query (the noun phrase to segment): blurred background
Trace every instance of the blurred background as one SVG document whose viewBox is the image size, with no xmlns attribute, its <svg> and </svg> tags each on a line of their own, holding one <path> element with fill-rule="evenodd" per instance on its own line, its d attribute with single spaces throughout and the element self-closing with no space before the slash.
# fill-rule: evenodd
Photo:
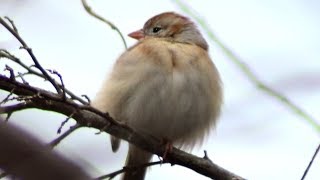
<svg viewBox="0 0 320 180">
<path fill-rule="evenodd" d="M 320 1 L 312 0 L 272 0 L 268 1 L 248 0 L 239 1 L 235 0 L 206 0 L 202 1 L 188 0 L 188 4 L 203 17 L 220 39 L 246 63 L 255 74 L 269 86 L 285 95 L 294 103 L 320 122 L 319 104 L 320 100 L 320 26 L 319 22 L 320 10 Z M 225 92 L 225 102 L 219 124 L 203 146 L 195 149 L 192 153 L 203 157 L 203 150 L 207 150 L 211 159 L 221 166 L 248 179 L 268 180 L 273 179 L 300 179 L 320 140 L 318 132 L 304 120 L 273 98 L 258 90 L 239 69 L 223 53 L 213 42 L 209 41 L 211 57 L 221 73 Z M 15 22 L 20 34 L 32 49 L 40 62 L 45 68 L 57 70 L 62 75 L 66 87 L 78 95 L 85 94 L 93 98 L 116 59 L 125 49 L 117 33 L 106 25 L 90 16 L 85 12 L 80 0 L 0 0 L 0 16 L 8 16 Z M 56 150 L 81 165 L 94 177 L 120 169 L 124 163 L 128 144 L 123 142 L 119 153 L 112 153 L 108 137 L 106 133 L 95 135 L 97 130 L 87 128 L 76 131 L 61 143 Z M 151 1 L 144 0 L 126 1 L 122 0 L 114 1 L 93 0 L 87 2 L 95 11 L 115 24 L 124 35 L 141 28 L 146 20 L 159 13 L 166 11 L 182 12 L 173 1 Z M 66 117 L 50 112 L 30 110 L 13 114 L 11 123 L 15 124 L 37 136 L 44 142 L 48 142 L 57 137 L 57 130 Z M 152 167 L 148 172 L 146 179 L 208 179 L 188 169 L 177 166 L 164 165 Z M 4 28 L 0 26 L 0 49 L 7 49 L 27 63 L 32 63 L 29 57 L 23 50 L 19 50 L 20 45 Z M 318 155 L 306 179 L 320 179 L 320 159 Z M 27 78 L 31 85 L 51 88 L 48 84 L 36 78 Z M 13 67 L 18 67 L 8 60 L 0 59 L 0 70 L 7 64 Z M 136 41 L 126 36 L 127 43 L 132 46 Z M 62 130 L 66 129 L 75 122 L 70 121 Z M 1 91 L 0 98 L 6 97 L 6 93 Z"/>
</svg>

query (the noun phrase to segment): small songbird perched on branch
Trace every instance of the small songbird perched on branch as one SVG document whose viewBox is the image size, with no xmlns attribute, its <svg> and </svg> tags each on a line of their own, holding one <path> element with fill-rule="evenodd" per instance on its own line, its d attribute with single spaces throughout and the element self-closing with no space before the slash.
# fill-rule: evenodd
<svg viewBox="0 0 320 180">
<path fill-rule="evenodd" d="M 166 139 L 178 148 L 191 148 L 196 145 L 200 145 L 208 133 L 214 128 L 221 109 L 222 99 L 222 90 L 219 74 L 208 53 L 208 45 L 194 23 L 188 18 L 173 12 L 166 12 L 155 16 L 148 20 L 142 29 L 129 34 L 129 36 L 138 40 L 138 42 L 127 50 L 117 59 L 110 76 L 105 82 L 93 102 L 93 106 L 104 112 L 108 112 L 114 119 L 124 122 L 138 132 L 149 134 L 161 139 Z M 152 154 L 130 144 L 126 162 L 126 166 L 136 166 L 147 163 L 151 160 Z M 146 168 L 142 168 L 138 170 L 125 172 L 123 180 L 143 180 L 146 172 Z M 112 151 L 117 151 L 120 144 L 120 140 L 111 136 Z"/>
</svg>

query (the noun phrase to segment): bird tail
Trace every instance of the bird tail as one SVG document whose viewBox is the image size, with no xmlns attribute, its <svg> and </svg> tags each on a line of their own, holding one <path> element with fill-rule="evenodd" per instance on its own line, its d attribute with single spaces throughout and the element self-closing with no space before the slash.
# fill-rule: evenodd
<svg viewBox="0 0 320 180">
<path fill-rule="evenodd" d="M 124 174 L 122 178 L 122 180 L 144 180 L 144 179 L 146 172 L 147 167 L 138 167 L 140 166 L 147 163 L 151 160 L 152 154 L 141 149 L 133 145 L 129 145 L 129 149 L 126 161 L 126 167 L 128 167 L 128 169 Z"/>
</svg>

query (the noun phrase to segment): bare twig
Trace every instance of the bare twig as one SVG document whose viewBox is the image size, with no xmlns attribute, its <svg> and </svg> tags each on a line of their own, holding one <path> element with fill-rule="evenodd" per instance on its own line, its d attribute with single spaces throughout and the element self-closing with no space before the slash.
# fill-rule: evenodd
<svg viewBox="0 0 320 180">
<path fill-rule="evenodd" d="M 55 70 L 47 69 L 50 73 L 58 76 L 60 80 L 61 84 L 61 86 L 60 86 L 62 90 L 63 98 L 65 101 L 66 97 L 65 87 L 62 76 L 59 72 Z"/>
<path fill-rule="evenodd" d="M 105 179 L 109 178 L 107 179 L 112 179 L 118 175 L 125 172 L 129 171 L 133 171 L 138 170 L 138 169 L 152 166 L 160 164 L 160 165 L 164 163 L 161 161 L 155 161 L 157 162 L 152 162 L 144 164 L 137 166 L 128 166 L 124 167 L 121 169 L 111 173 L 104 175 L 101 176 L 96 178 L 95 180 L 101 180 Z"/>
<path fill-rule="evenodd" d="M 61 124 L 57 131 L 58 134 L 60 134 L 63 127 L 74 115 L 76 113 L 74 112 L 64 120 Z"/>
<path fill-rule="evenodd" d="M 15 25 L 14 23 L 9 17 L 5 16 L 4 18 L 8 20 L 11 25 L 13 30 L 18 34 L 19 34 L 18 30 Z"/>
<path fill-rule="evenodd" d="M 64 139 L 69 135 L 76 130 L 82 126 L 79 124 L 77 124 L 71 127 L 70 128 L 70 129 L 65 132 L 57 138 L 50 142 L 49 145 L 50 146 L 53 148 L 56 146 Z"/>
<path fill-rule="evenodd" d="M 239 56 L 238 56 L 229 48 L 215 35 L 213 31 L 205 21 L 204 19 L 199 16 L 185 3 L 179 0 L 173 0 L 174 3 L 183 11 L 190 16 L 196 20 L 206 33 L 211 40 L 219 46 L 224 53 L 247 77 L 257 88 L 274 98 L 287 107 L 297 115 L 304 119 L 309 124 L 319 133 L 320 131 L 320 125 L 317 120 L 303 110 L 292 102 L 283 94 L 273 89 L 266 85 L 266 83 L 257 78 L 257 77 L 252 71 L 244 62 Z"/>
<path fill-rule="evenodd" d="M 15 80 L 15 75 L 13 70 L 10 66 L 6 65 L 4 70 L 6 70 L 10 72 L 10 78 L 11 80 Z"/>
<path fill-rule="evenodd" d="M 18 77 L 20 77 L 23 83 L 28 85 L 29 83 L 25 80 L 23 76 L 24 76 L 22 73 L 18 72 Z"/>
<path fill-rule="evenodd" d="M 301 180 L 304 180 L 309 171 L 309 170 L 311 167 L 313 163 L 315 158 L 320 150 L 320 144 L 319 144 L 316 150 L 313 155 L 313 156 L 306 169 L 304 172 L 303 176 L 302 176 Z"/>
<path fill-rule="evenodd" d="M 5 103 L 8 102 L 9 98 L 13 95 L 14 88 L 0 103 L 0 105 Z M 1 110 L 0 112 L 1 114 Z"/>
<path fill-rule="evenodd" d="M 5 113 L 10 114 L 14 112 L 30 108 L 33 106 L 29 103 L 27 102 L 23 102 L 21 103 L 20 103 L 12 105 L 4 106 L 0 106 L 0 114 L 4 114 Z"/>
<path fill-rule="evenodd" d="M 86 104 L 91 104 L 91 102 L 90 98 L 86 95 L 81 95 L 81 97 L 84 97 L 87 101 L 88 103 Z"/>
<path fill-rule="evenodd" d="M 32 69 L 33 66 L 35 65 L 29 66 L 24 63 L 18 58 L 11 54 L 7 51 L 3 49 L 0 49 L 0 57 L 4 57 L 15 62 L 21 66 L 26 70 L 27 70 L 27 73 L 23 73 L 22 75 L 31 74 L 35 75 L 46 80 L 46 77 L 42 74 Z M 77 96 L 69 90 L 66 88 L 64 88 L 66 93 L 73 99 L 78 101 L 83 104 L 89 104 L 86 101 L 81 98 Z M 61 86 L 58 82 L 53 79 L 54 80 L 56 84 L 58 84 L 60 88 L 62 88 L 62 84 Z"/>
<path fill-rule="evenodd" d="M 127 45 L 125 40 L 124 37 L 119 29 L 111 22 L 107 20 L 93 11 L 91 7 L 87 4 L 86 0 L 81 0 L 84 8 L 86 11 L 88 13 L 95 18 L 105 23 L 118 33 L 121 38 L 123 43 L 125 47 L 125 49 L 127 49 Z"/>
<path fill-rule="evenodd" d="M 32 49 L 29 47 L 17 32 L 15 29 L 16 29 L 16 27 L 12 28 L 0 17 L 0 24 L 2 24 L 15 38 L 19 41 L 22 46 L 22 48 L 26 50 L 30 56 L 33 61 L 35 65 L 41 72 L 46 78 L 54 87 L 59 94 L 61 94 L 61 90 L 57 84 L 54 80 L 43 68 L 40 64 L 37 59 L 33 53 Z M 11 24 L 13 24 L 12 22 Z"/>
</svg>

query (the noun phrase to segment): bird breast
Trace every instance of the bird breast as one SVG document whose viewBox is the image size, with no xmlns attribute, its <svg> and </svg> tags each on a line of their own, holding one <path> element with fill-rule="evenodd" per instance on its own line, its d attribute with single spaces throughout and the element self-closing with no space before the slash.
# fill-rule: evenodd
<svg viewBox="0 0 320 180">
<path fill-rule="evenodd" d="M 147 39 L 136 45 L 119 57 L 109 78 L 98 95 L 97 99 L 104 99 L 98 103 L 98 108 L 108 111 L 115 119 L 123 121 L 136 130 L 140 132 L 147 133 L 159 138 L 164 138 L 174 142 L 177 146 L 192 147 L 198 143 L 201 143 L 206 134 L 214 127 L 216 119 L 219 114 L 222 100 L 222 96 L 219 75 L 214 65 L 211 61 L 206 51 L 199 47 L 194 45 Z"/>
</svg>

